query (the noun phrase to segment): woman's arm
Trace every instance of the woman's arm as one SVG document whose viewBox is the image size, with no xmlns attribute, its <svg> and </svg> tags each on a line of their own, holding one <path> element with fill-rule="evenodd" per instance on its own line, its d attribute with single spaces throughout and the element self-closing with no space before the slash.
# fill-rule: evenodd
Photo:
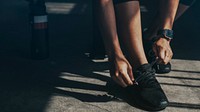
<svg viewBox="0 0 200 112">
<path fill-rule="evenodd" d="M 133 83 L 131 82 L 135 79 L 133 79 L 132 68 L 131 66 L 123 54 L 121 49 L 120 46 L 118 38 L 116 24 L 114 8 L 112 0 L 98 0 L 98 6 L 97 10 L 99 26 L 100 26 L 101 34 L 102 34 L 106 50 L 108 55 L 109 61 L 111 66 L 110 71 L 111 76 L 115 82 L 116 82 L 122 86 L 125 87 L 128 85 L 132 85 Z"/>
</svg>

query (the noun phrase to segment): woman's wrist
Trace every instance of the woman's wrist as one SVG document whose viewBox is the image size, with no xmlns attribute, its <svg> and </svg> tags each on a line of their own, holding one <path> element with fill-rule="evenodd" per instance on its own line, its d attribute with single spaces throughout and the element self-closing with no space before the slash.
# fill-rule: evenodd
<svg viewBox="0 0 200 112">
<path fill-rule="evenodd" d="M 122 53 L 121 49 L 119 49 L 111 51 L 108 55 L 108 58 L 110 62 L 117 59 L 118 58 L 125 58 L 123 53 Z"/>
</svg>

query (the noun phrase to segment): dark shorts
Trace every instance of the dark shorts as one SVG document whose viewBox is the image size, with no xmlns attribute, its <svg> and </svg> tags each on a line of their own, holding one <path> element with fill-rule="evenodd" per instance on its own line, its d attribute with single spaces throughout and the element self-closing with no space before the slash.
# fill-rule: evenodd
<svg viewBox="0 0 200 112">
<path fill-rule="evenodd" d="M 180 3 L 188 6 L 192 5 L 196 0 L 180 0 Z M 113 0 L 113 3 L 116 4 L 122 3 L 130 1 L 140 1 L 138 0 Z"/>
<path fill-rule="evenodd" d="M 113 3 L 116 4 L 122 3 L 130 1 L 139 1 L 137 0 L 113 0 Z"/>
</svg>

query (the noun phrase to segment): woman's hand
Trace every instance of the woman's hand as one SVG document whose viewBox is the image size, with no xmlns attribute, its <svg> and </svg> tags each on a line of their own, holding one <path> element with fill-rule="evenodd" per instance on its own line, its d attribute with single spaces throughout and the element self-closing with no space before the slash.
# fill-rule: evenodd
<svg viewBox="0 0 200 112">
<path fill-rule="evenodd" d="M 158 57 L 159 61 L 159 63 L 167 64 L 168 63 L 171 61 L 173 54 L 172 50 L 170 46 L 170 40 L 168 40 L 164 38 L 160 38 L 154 43 L 153 47 L 153 51 L 154 51 L 156 56 Z"/>
<path fill-rule="evenodd" d="M 114 59 L 110 61 L 111 68 L 110 69 L 110 74 L 113 80 L 117 83 L 123 87 L 126 87 L 130 85 L 133 85 L 134 77 L 133 78 L 132 68 L 131 66 L 124 56 L 118 56 L 114 57 Z"/>
</svg>

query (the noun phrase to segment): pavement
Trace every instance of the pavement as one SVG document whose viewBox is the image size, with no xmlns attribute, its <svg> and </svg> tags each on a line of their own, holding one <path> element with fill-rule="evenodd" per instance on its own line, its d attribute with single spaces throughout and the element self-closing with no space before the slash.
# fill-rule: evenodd
<svg viewBox="0 0 200 112">
<path fill-rule="evenodd" d="M 47 0 L 49 15 L 50 54 L 50 56 L 47 60 L 30 60 L 30 27 L 28 21 L 28 3 L 23 0 L 1 0 L 0 3 L 0 111 L 3 112 L 143 112 L 144 110 L 137 108 L 129 103 L 121 96 L 121 90 L 114 86 L 109 86 L 108 82 L 110 81 L 108 67 L 108 63 L 106 59 L 99 59 L 93 60 L 87 57 L 91 50 L 92 52 L 93 43 L 92 10 L 91 0 L 57 0 L 56 2 L 52 0 Z M 162 112 L 200 112 L 200 48 L 199 44 L 200 38 L 198 37 L 200 25 L 199 21 L 200 19 L 199 10 L 198 10 L 200 2 L 198 2 L 175 23 L 174 28 L 176 37 L 172 43 L 172 45 L 174 52 L 174 58 L 172 61 L 172 71 L 168 74 L 158 74 L 156 76 L 169 99 L 170 105 Z M 152 7 L 146 7 L 148 12 L 142 12 L 142 16 L 151 18 L 151 15 L 154 10 L 150 10 Z M 146 20 L 145 24 L 149 24 Z M 56 8 L 52 6 L 57 6 Z"/>
</svg>

